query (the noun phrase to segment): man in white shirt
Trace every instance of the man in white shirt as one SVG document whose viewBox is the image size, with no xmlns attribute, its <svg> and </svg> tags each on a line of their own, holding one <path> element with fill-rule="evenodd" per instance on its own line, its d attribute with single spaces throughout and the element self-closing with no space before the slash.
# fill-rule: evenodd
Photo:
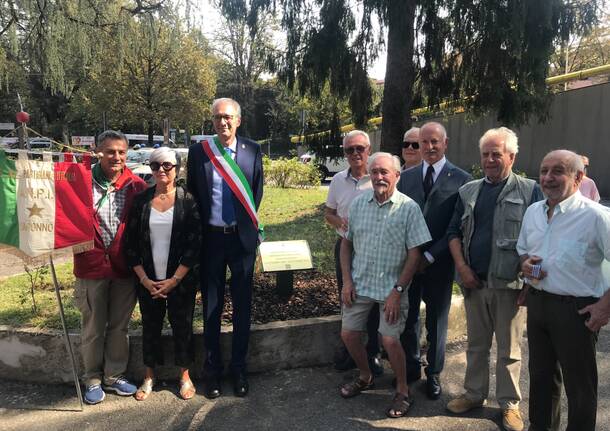
<svg viewBox="0 0 610 431">
<path fill-rule="evenodd" d="M 566 150 L 557 150 L 547 154 L 542 161 L 540 171 L 540 184 L 547 199 L 531 205 L 525 213 L 517 246 L 522 263 L 522 272 L 531 284 L 527 298 L 528 313 L 527 322 L 529 352 L 530 392 L 529 414 L 531 431 L 559 428 L 559 402 L 554 378 L 556 363 L 560 365 L 568 401 L 568 431 L 591 431 L 595 430 L 597 403 L 597 379 L 596 346 L 599 328 L 608 323 L 610 312 L 610 292 L 602 271 L 602 262 L 610 257 L 610 210 L 582 196 L 578 189 L 584 174 L 583 162 L 577 154 Z"/>
<path fill-rule="evenodd" d="M 325 221 L 335 228 L 338 236 L 334 251 L 335 255 L 335 266 L 339 297 L 340 298 L 343 285 L 340 257 L 340 248 L 341 240 L 346 234 L 348 226 L 348 214 L 349 208 L 354 198 L 367 191 L 372 189 L 371 179 L 367 171 L 367 165 L 370 152 L 370 140 L 367 133 L 359 130 L 353 130 L 346 135 L 343 140 L 343 149 L 349 168 L 334 175 L 331 181 L 325 207 Z M 369 360 L 369 367 L 377 377 L 383 373 L 383 368 L 378 357 L 379 349 L 379 342 L 377 333 L 379 317 L 379 311 L 374 306 L 369 316 L 367 327 L 368 340 L 367 345 L 367 352 Z M 355 368 L 356 364 L 345 348 L 334 365 L 338 371 L 344 371 Z"/>
</svg>

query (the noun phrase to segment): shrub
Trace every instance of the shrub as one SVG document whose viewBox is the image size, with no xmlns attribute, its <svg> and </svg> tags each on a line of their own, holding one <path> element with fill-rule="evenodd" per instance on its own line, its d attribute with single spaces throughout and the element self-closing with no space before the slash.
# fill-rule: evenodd
<svg viewBox="0 0 610 431">
<path fill-rule="evenodd" d="M 304 188 L 320 186 L 320 175 L 317 167 L 313 164 L 306 164 L 302 163 L 296 158 L 287 159 L 283 158 L 272 160 L 267 157 L 263 157 L 263 164 L 265 184 L 282 188 Z"/>
</svg>

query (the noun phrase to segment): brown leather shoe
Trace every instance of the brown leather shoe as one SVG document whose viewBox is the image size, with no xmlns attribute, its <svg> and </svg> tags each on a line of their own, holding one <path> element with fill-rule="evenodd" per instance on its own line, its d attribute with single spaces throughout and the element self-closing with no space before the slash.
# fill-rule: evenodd
<svg viewBox="0 0 610 431">
<path fill-rule="evenodd" d="M 503 417 L 503 426 L 506 431 L 521 431 L 524 429 L 524 425 L 519 409 L 504 409 L 502 413 Z"/>
<path fill-rule="evenodd" d="M 467 412 L 475 408 L 483 407 L 486 403 L 486 400 L 480 401 L 475 401 L 468 399 L 463 395 L 448 402 L 446 409 L 455 414 L 462 414 Z"/>
</svg>

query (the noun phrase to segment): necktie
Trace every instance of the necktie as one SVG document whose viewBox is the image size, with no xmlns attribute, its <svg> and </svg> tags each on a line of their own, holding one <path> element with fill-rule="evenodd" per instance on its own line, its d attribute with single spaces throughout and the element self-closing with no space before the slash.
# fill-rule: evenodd
<svg viewBox="0 0 610 431">
<path fill-rule="evenodd" d="M 222 218 L 226 225 L 230 225 L 234 224 L 235 220 L 235 214 L 232 196 L 234 196 L 227 182 L 223 178 L 222 183 Z M 230 155 L 232 154 L 232 150 L 226 147 L 225 151 Z"/>
<path fill-rule="evenodd" d="M 432 165 L 429 165 L 427 169 L 423 184 L 424 191 L 425 195 L 426 200 L 432 188 L 434 183 L 433 179 L 434 169 Z"/>
</svg>

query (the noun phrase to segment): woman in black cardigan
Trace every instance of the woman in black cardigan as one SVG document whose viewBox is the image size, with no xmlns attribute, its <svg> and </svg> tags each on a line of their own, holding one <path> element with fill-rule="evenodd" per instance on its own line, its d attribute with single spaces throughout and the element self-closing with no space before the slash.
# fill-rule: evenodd
<svg viewBox="0 0 610 431">
<path fill-rule="evenodd" d="M 156 185 L 135 196 L 126 231 L 126 258 L 138 278 L 137 294 L 142 317 L 143 333 L 143 359 L 146 366 L 145 379 L 135 395 L 137 400 L 145 400 L 152 391 L 154 383 L 154 366 L 164 364 L 161 336 L 166 309 L 172 330 L 175 354 L 175 364 L 181 367 L 180 378 L 180 396 L 184 399 L 191 399 L 195 394 L 195 388 L 189 376 L 189 368 L 194 358 L 192 327 L 197 281 L 191 269 L 199 260 L 199 251 L 201 240 L 201 223 L 196 204 L 192 196 L 182 188 L 176 186 L 176 177 L 180 167 L 179 156 L 166 146 L 151 152 L 150 165 Z"/>
</svg>

